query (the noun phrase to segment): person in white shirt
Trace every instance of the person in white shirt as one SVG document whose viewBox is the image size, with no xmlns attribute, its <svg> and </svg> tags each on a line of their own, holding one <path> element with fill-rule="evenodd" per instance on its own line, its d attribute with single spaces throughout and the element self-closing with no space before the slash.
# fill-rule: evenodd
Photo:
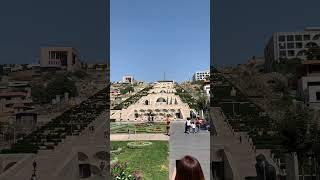
<svg viewBox="0 0 320 180">
<path fill-rule="evenodd" d="M 193 122 L 192 121 L 191 125 L 193 132 L 194 134 L 196 129 L 196 124 Z"/>
<path fill-rule="evenodd" d="M 187 120 L 185 124 L 185 133 L 189 133 L 189 130 L 191 126 L 191 122 L 190 118 L 187 118 Z"/>
</svg>

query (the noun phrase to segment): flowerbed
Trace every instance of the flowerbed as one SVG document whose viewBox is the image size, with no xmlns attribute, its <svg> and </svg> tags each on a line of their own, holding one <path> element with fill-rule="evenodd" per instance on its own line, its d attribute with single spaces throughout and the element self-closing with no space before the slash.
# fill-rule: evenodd
<svg viewBox="0 0 320 180">
<path fill-rule="evenodd" d="M 128 163 L 126 162 L 124 163 L 116 163 L 111 166 L 111 175 L 113 179 L 114 180 L 135 180 L 134 176 L 131 173 L 128 168 Z"/>
<path fill-rule="evenodd" d="M 141 148 L 152 145 L 152 142 L 144 141 L 133 141 L 135 142 L 131 142 L 127 143 L 127 147 L 133 149 Z"/>
<path fill-rule="evenodd" d="M 111 147 L 110 153 L 113 154 L 120 154 L 122 150 L 122 148 L 120 147 Z"/>
</svg>

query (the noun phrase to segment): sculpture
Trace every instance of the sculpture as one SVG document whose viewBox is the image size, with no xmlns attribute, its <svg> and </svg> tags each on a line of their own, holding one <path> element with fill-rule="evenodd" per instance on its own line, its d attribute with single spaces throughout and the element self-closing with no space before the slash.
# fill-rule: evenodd
<svg viewBox="0 0 320 180">
<path fill-rule="evenodd" d="M 276 180 L 276 171 L 274 167 L 270 164 L 268 162 L 263 154 L 261 154 L 256 157 L 256 162 L 257 162 L 255 166 L 257 174 L 257 180 Z"/>
</svg>

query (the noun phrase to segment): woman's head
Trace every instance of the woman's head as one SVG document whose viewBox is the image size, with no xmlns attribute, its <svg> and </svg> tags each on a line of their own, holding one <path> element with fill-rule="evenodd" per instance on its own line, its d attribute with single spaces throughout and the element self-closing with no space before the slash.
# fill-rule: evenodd
<svg viewBox="0 0 320 180">
<path fill-rule="evenodd" d="M 181 159 L 177 165 L 176 170 L 176 175 L 175 180 L 204 180 L 204 177 L 201 166 L 198 160 L 191 156 L 189 156 L 187 155 Z"/>
</svg>

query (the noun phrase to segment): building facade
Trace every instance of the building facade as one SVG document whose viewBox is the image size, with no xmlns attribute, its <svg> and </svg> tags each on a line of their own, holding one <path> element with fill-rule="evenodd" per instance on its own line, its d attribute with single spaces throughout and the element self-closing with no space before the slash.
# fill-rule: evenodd
<svg viewBox="0 0 320 180">
<path fill-rule="evenodd" d="M 131 84 L 134 83 L 134 79 L 133 76 L 132 76 L 126 75 L 128 76 L 123 76 L 122 79 L 122 83 L 127 83 Z"/>
<path fill-rule="evenodd" d="M 41 48 L 40 59 L 40 67 L 44 69 L 61 69 L 73 72 L 78 70 L 81 69 L 81 63 L 79 54 L 74 48 L 70 47 L 44 47 L 46 48 Z"/>
<path fill-rule="evenodd" d="M 304 74 L 301 77 L 298 82 L 298 95 L 303 99 L 304 99 L 305 104 L 312 109 L 320 110 L 320 64 L 319 60 L 305 60 L 302 62 L 304 70 Z"/>
<path fill-rule="evenodd" d="M 21 112 L 32 109 L 32 100 L 30 96 L 28 96 L 28 94 L 24 92 L 1 92 L 0 95 L 0 114 L 3 113 L 16 113 Z"/>
<path fill-rule="evenodd" d="M 275 32 L 270 39 L 264 50 L 265 62 L 265 70 L 269 72 L 272 70 L 272 66 L 273 62 L 280 62 L 281 59 L 289 59 L 298 58 L 304 60 L 306 59 L 306 53 L 309 48 L 314 48 L 320 46 L 320 27 L 310 27 L 305 29 L 301 32 Z"/>
<path fill-rule="evenodd" d="M 173 120 L 178 119 L 185 119 L 189 117 L 192 110 L 187 103 L 182 102 L 179 96 L 175 94 L 176 92 L 174 81 L 158 81 L 149 91 L 147 96 L 142 97 L 134 104 L 130 105 L 127 109 L 123 109 L 116 112 L 111 116 L 111 119 L 115 119 L 117 121 L 143 121 L 164 121 L 169 114 Z"/>
<path fill-rule="evenodd" d="M 203 81 L 209 78 L 210 76 L 210 71 L 208 70 L 204 70 L 206 71 L 200 71 L 196 72 L 193 76 L 193 81 Z"/>
</svg>

